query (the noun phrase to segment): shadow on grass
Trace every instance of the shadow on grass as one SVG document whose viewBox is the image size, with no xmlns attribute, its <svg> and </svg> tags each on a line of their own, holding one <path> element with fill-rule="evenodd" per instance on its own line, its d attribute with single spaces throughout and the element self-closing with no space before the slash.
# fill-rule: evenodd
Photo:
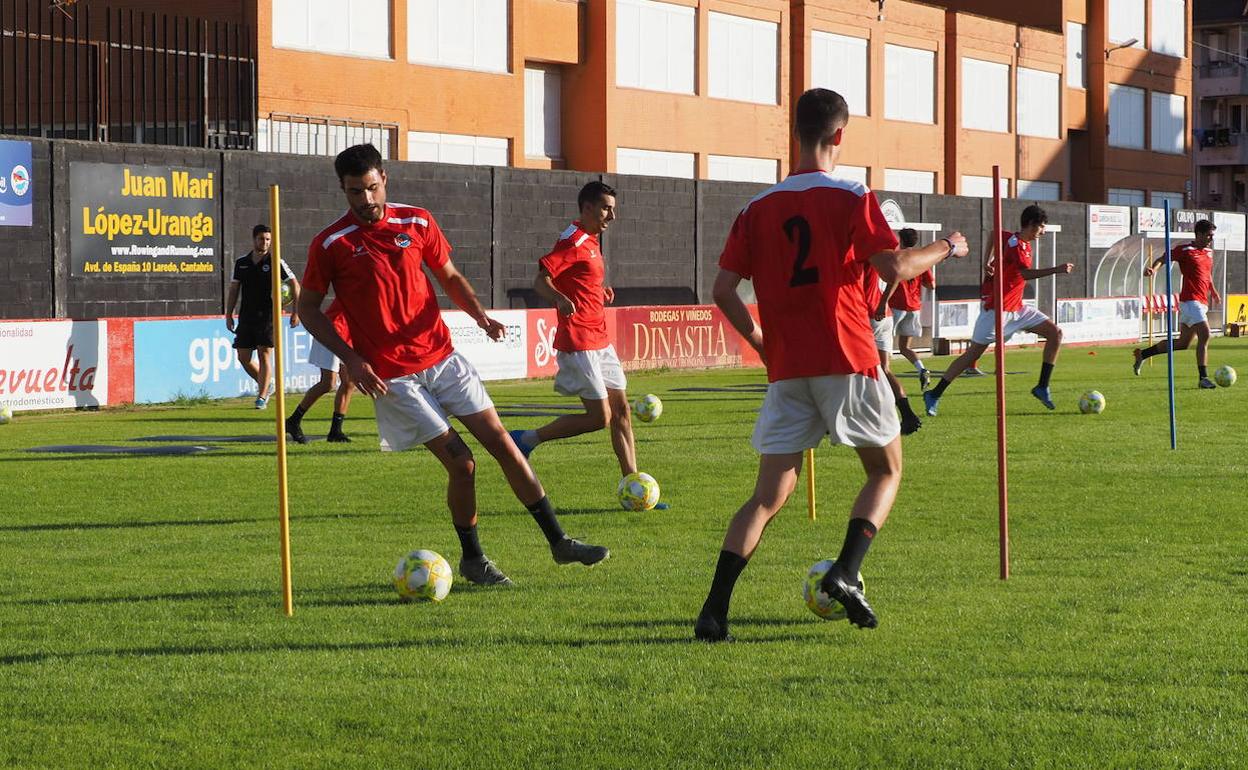
<svg viewBox="0 0 1248 770">
<path fill-rule="evenodd" d="M 647 619 L 608 621 L 589 623 L 588 627 L 606 629 L 651 628 L 685 628 L 692 629 L 694 623 L 695 615 L 686 618 L 676 619 Z M 751 626 L 785 627 L 792 626 L 812 626 L 817 624 L 808 619 L 783 618 L 745 617 L 730 617 L 729 622 L 734 631 L 740 627 Z"/>
<path fill-rule="evenodd" d="M 31 606 L 85 605 L 104 605 L 135 604 L 151 602 L 196 602 L 218 600 L 262 598 L 272 598 L 278 594 L 278 588 L 258 589 L 204 590 L 121 596 L 110 596 L 64 597 L 12 600 L 0 602 L 0 605 Z M 337 593 L 343 590 L 360 590 L 368 588 L 375 588 L 376 584 L 345 585 L 326 589 L 300 589 L 299 595 Z M 318 605 L 322 603 L 314 600 L 300 603 L 311 605 Z M 396 603 L 393 594 L 387 603 Z"/>
<path fill-rule="evenodd" d="M 273 523 L 274 517 L 255 518 L 209 519 L 181 520 L 105 522 L 69 522 L 0 526 L 0 533 L 9 532 L 29 532 L 145 528 L 211 526 L 227 526 L 258 523 Z M 386 514 L 368 513 L 338 513 L 334 514 L 292 515 L 291 522 L 327 520 L 369 518 L 378 519 Z"/>
<path fill-rule="evenodd" d="M 133 453 L 91 454 L 57 453 L 32 454 L 24 452 L 20 455 L 11 457 L 0 457 L 0 463 L 11 462 L 40 462 L 93 461 L 137 461 L 155 457 L 170 459 L 241 457 L 255 457 L 265 451 L 260 447 L 251 452 L 235 451 L 225 451 L 214 447 L 214 451 L 182 455 L 137 454 Z M 272 454 L 271 448 L 268 453 Z"/>
</svg>

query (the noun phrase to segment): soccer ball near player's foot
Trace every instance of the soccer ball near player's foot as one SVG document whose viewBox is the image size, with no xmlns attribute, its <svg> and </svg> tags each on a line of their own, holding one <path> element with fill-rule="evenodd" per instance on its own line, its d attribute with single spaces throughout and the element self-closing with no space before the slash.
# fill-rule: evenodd
<svg viewBox="0 0 1248 770">
<path fill-rule="evenodd" d="M 1094 390 L 1084 393 L 1079 402 L 1079 408 L 1082 413 L 1087 414 L 1099 414 L 1105 409 L 1106 403 L 1105 397 L 1099 391 Z"/>
<path fill-rule="evenodd" d="M 1215 372 L 1214 379 L 1217 384 L 1222 387 L 1229 387 L 1235 384 L 1237 380 L 1237 373 L 1235 369 L 1229 366 L 1221 366 Z"/>
<path fill-rule="evenodd" d="M 634 412 L 637 418 L 643 422 L 649 423 L 658 419 L 662 415 L 663 407 L 661 400 L 656 396 L 652 394 L 647 394 L 636 401 L 634 405 Z"/>
<path fill-rule="evenodd" d="M 847 617 L 844 607 L 821 590 L 821 581 L 826 574 L 835 564 L 834 560 L 826 559 L 815 563 L 810 569 L 803 585 L 803 596 L 807 607 L 817 616 L 826 620 L 842 620 Z M 860 572 L 857 577 L 859 586 L 866 588 Z"/>
<path fill-rule="evenodd" d="M 0 406 L 0 425 L 7 424 L 13 420 L 13 412 L 11 406 L 7 405 Z"/>
<path fill-rule="evenodd" d="M 430 550 L 420 549 L 411 552 L 400 559 L 394 571 L 393 580 L 394 585 L 401 598 L 406 601 L 415 600 L 424 600 L 439 602 L 445 598 L 449 592 L 453 581 L 452 569 L 447 561 L 439 554 Z"/>
<path fill-rule="evenodd" d="M 283 307 L 289 306 L 293 298 L 293 295 L 291 287 L 288 283 L 283 282 L 280 287 L 280 291 L 281 303 Z"/>
<path fill-rule="evenodd" d="M 660 498 L 660 489 L 656 480 L 648 474 L 639 472 L 628 475 L 621 479 L 617 488 L 617 494 L 621 505 L 625 510 L 634 511 L 652 510 Z"/>
</svg>

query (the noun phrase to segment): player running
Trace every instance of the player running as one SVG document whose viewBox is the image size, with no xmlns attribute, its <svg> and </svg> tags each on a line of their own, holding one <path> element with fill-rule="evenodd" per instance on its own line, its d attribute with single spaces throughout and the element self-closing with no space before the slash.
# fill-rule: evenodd
<svg viewBox="0 0 1248 770">
<path fill-rule="evenodd" d="M 464 553 L 458 569 L 467 580 L 480 585 L 508 585 L 512 583 L 484 553 L 478 539 L 474 455 L 448 421 L 448 414 L 456 417 L 498 462 L 517 498 L 524 504 L 545 534 L 556 562 L 592 565 L 608 557 L 608 549 L 571 539 L 561 529 L 552 504 L 525 459 L 508 436 L 474 367 L 455 350 L 423 267 L 427 267 L 451 299 L 495 341 L 504 336 L 504 326 L 487 315 L 466 278 L 456 270 L 450 259 L 451 247 L 430 212 L 420 207 L 386 203 L 386 176 L 381 156 L 372 144 L 349 147 L 335 158 L 335 169 L 350 210 L 315 237 L 310 246 L 300 307 L 307 329 L 346 365 L 353 383 L 374 400 L 382 451 L 401 451 L 422 444 L 444 465 L 448 475 L 448 505 Z M 352 343 L 347 345 L 320 307 L 331 285 L 345 316 Z"/>
<path fill-rule="evenodd" d="M 797 102 L 794 128 L 800 147 L 799 170 L 755 198 L 740 212 L 727 239 L 713 291 L 714 299 L 736 329 L 763 358 L 770 383 L 751 442 L 761 456 L 753 494 L 734 516 L 725 535 L 710 591 L 694 626 L 695 637 L 710 642 L 728 639 L 728 611 L 733 588 L 772 518 L 788 500 L 799 475 L 805 450 L 817 446 L 827 433 L 833 443 L 855 447 L 868 478 L 850 513 L 848 531 L 835 566 L 824 579 L 822 589 L 844 606 L 852 624 L 872 629 L 878 622 L 856 578 L 870 543 L 888 516 L 900 483 L 902 457 L 898 418 L 882 376 L 863 289 L 864 266 L 869 263 L 888 281 L 908 280 L 949 256 L 966 254 L 965 239 L 958 233 L 925 248 L 897 251 L 898 243 L 871 192 L 862 184 L 833 177 L 849 110 L 842 96 L 825 88 L 805 92 Z M 760 330 L 736 291 L 740 281 L 753 280 L 761 323 Z"/>
<path fill-rule="evenodd" d="M 1040 206 L 1032 204 L 1024 209 L 1020 218 L 1021 229 L 1014 233 L 1006 233 L 1006 244 L 1003 259 L 1003 331 L 1006 343 L 1019 330 L 1037 334 L 1045 339 L 1040 377 L 1031 394 L 1050 410 L 1055 408 L 1050 391 L 1050 379 L 1060 351 L 1062 331 L 1047 315 L 1035 308 L 1023 304 L 1023 294 L 1026 281 L 1059 274 L 1069 274 L 1074 268 L 1074 264 L 1066 263 L 1043 269 L 1032 269 L 1031 244 L 1043 235 L 1048 215 Z M 988 270 L 981 287 L 982 312 L 978 316 L 973 331 L 970 345 L 948 368 L 937 385 L 923 395 L 928 416 L 936 416 L 940 399 L 951 383 L 965 369 L 980 358 L 995 340 L 994 287 L 993 268 L 997 239 L 988 247 Z"/>
<path fill-rule="evenodd" d="M 922 286 L 935 290 L 935 281 L 933 272 L 929 269 L 919 276 L 899 284 L 889 298 L 888 303 L 893 315 L 894 331 L 897 337 L 898 349 L 902 356 L 914 366 L 919 377 L 920 389 L 924 391 L 929 388 L 931 376 L 923 361 L 910 346 L 912 340 L 922 336 L 922 327 L 920 318 Z M 912 228 L 904 228 L 897 232 L 901 248 L 912 248 L 918 244 L 918 233 Z"/>
<path fill-rule="evenodd" d="M 1174 346 L 1175 351 L 1188 349 L 1193 337 L 1197 339 L 1196 356 L 1200 389 L 1215 389 L 1217 385 L 1207 376 L 1208 348 L 1211 332 L 1207 317 L 1208 308 L 1222 301 L 1212 282 L 1213 255 L 1211 246 L 1216 228 L 1212 222 L 1203 219 L 1194 224 L 1195 237 L 1192 242 L 1175 246 L 1171 252 L 1171 259 L 1179 265 L 1182 276 L 1179 311 L 1180 335 Z M 1144 361 L 1151 356 L 1165 354 L 1168 340 L 1162 340 L 1147 348 L 1134 350 L 1134 374 L 1138 376 Z M 1144 275 L 1151 276 L 1165 261 L 1164 255 L 1154 260 L 1144 271 Z"/>
<path fill-rule="evenodd" d="M 892 347 L 894 332 L 893 318 L 889 312 L 888 301 L 897 286 L 882 280 L 874 267 L 869 262 L 863 265 L 863 288 L 866 304 L 871 313 L 871 326 L 882 373 L 888 384 L 896 406 L 901 415 L 900 430 L 903 435 L 914 434 L 921 426 L 921 420 L 914 412 L 900 382 L 891 370 Z"/>
<path fill-rule="evenodd" d="M 286 434 L 295 442 L 305 444 L 309 442 L 302 429 L 301 419 L 320 397 L 335 389 L 335 376 L 339 381 L 334 400 L 334 410 L 326 440 L 333 443 L 348 443 L 352 440 L 342 431 L 351 398 L 353 387 L 348 370 L 333 353 L 313 336 L 308 356 L 308 363 L 319 368 L 321 373 L 320 380 L 307 391 L 300 403 L 285 421 Z M 350 335 L 340 306 L 335 300 L 324 313 L 332 322 L 337 333 L 349 346 Z"/>
</svg>

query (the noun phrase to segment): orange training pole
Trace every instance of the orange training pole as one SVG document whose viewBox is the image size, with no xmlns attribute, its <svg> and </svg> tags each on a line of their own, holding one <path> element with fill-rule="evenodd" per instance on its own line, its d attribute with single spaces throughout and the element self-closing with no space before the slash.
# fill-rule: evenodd
<svg viewBox="0 0 1248 770">
<path fill-rule="evenodd" d="M 275 409 L 277 452 L 277 470 L 281 567 L 282 573 L 283 609 L 286 616 L 293 616 L 293 595 L 292 591 L 288 504 L 284 391 L 283 341 L 281 288 L 282 280 L 280 209 L 280 191 L 278 185 L 271 185 L 270 190 L 270 199 L 273 242 L 271 250 L 270 265 L 274 336 Z"/>
<path fill-rule="evenodd" d="M 1003 330 L 1003 255 L 1005 242 L 1002 219 L 1002 206 L 1000 188 L 1000 166 L 993 166 L 993 194 L 995 253 L 994 285 L 996 346 L 995 352 L 997 396 L 998 482 L 999 520 L 999 545 L 1000 579 L 1007 580 L 1009 576 L 1008 499 L 1008 482 L 1005 399 L 1005 360 Z"/>
</svg>

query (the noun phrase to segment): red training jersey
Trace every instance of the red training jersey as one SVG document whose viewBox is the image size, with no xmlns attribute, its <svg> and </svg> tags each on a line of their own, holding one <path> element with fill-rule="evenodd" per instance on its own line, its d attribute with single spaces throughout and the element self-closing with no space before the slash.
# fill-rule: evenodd
<svg viewBox="0 0 1248 770">
<path fill-rule="evenodd" d="M 1212 250 L 1208 248 L 1200 249 L 1191 243 L 1176 245 L 1171 252 L 1171 259 L 1179 265 L 1183 280 L 1179 301 L 1197 301 L 1207 306 L 1211 305 L 1213 256 Z"/>
<path fill-rule="evenodd" d="M 864 267 L 873 254 L 897 248 L 897 240 L 884 217 L 873 193 L 864 184 L 835 178 L 823 171 L 797 172 L 753 199 L 736 218 L 719 261 L 720 267 L 753 281 L 762 328 L 769 381 L 815 376 L 862 373 L 875 376 L 879 362 L 863 288 Z"/>
<path fill-rule="evenodd" d="M 930 268 L 919 276 L 900 283 L 889 301 L 889 306 L 894 309 L 906 311 L 917 311 L 921 309 L 921 288 L 926 287 L 930 289 L 935 289 L 934 274 Z"/>
<path fill-rule="evenodd" d="M 579 222 L 574 222 L 559 237 L 552 251 L 540 259 L 539 265 L 551 276 L 553 286 L 574 304 L 575 312 L 569 316 L 559 315 L 555 339 L 553 345 L 556 350 L 567 352 L 604 349 L 610 344 L 604 306 L 604 286 L 605 270 L 598 238 L 582 230 Z"/>
<path fill-rule="evenodd" d="M 374 223 L 364 223 L 350 211 L 317 235 L 310 244 L 303 282 L 308 289 L 325 294 L 331 285 L 345 315 L 353 349 L 369 363 L 380 378 L 390 379 L 418 372 L 444 360 L 453 352 L 450 332 L 442 319 L 435 295 L 421 265 L 436 269 L 448 263 L 451 247 L 431 214 L 426 209 L 398 204 L 387 204 L 382 219 Z"/>
<path fill-rule="evenodd" d="M 874 267 L 868 262 L 864 262 L 863 273 L 863 284 L 864 298 L 869 316 L 873 316 L 883 297 L 883 292 L 887 287 L 887 283 L 882 280 Z"/>
<path fill-rule="evenodd" d="M 1022 275 L 1022 270 L 1032 268 L 1031 244 L 1020 239 L 1017 233 L 1007 234 L 1003 260 L 1003 311 L 1008 312 L 1022 311 L 1025 280 Z M 985 311 L 994 309 L 994 276 L 987 276 L 981 285 L 981 297 Z"/>
<path fill-rule="evenodd" d="M 326 317 L 333 323 L 335 330 L 347 345 L 351 345 L 351 340 L 350 333 L 345 314 L 336 296 L 325 312 Z"/>
</svg>

